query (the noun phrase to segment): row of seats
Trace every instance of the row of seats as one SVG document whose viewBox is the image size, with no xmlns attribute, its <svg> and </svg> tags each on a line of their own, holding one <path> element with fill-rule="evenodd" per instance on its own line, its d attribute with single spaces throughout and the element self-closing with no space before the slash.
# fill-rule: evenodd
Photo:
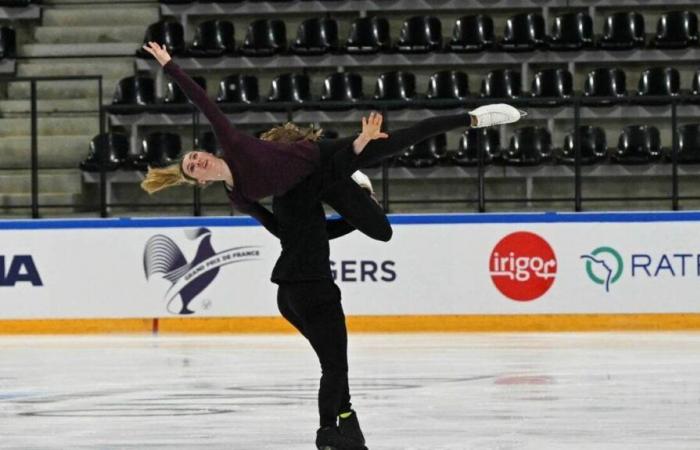
<svg viewBox="0 0 700 450">
<path fill-rule="evenodd" d="M 14 29 L 8 26 L 0 26 L 0 60 L 5 59 L 12 59 L 16 57 L 16 34 Z"/>
<path fill-rule="evenodd" d="M 374 94 L 371 101 L 392 101 L 388 108 L 400 108 L 408 106 L 431 106 L 430 101 L 462 101 L 470 98 L 468 75 L 464 72 L 451 70 L 437 72 L 430 76 L 425 100 L 417 94 L 415 74 L 403 71 L 394 71 L 380 74 L 376 81 Z M 260 94 L 257 77 L 251 75 L 234 74 L 223 78 L 219 83 L 216 101 L 223 104 L 249 105 L 264 102 L 291 102 L 300 105 L 312 101 L 310 79 L 306 74 L 283 74 L 273 80 L 267 97 L 263 100 Z M 525 94 L 521 88 L 521 74 L 516 70 L 505 69 L 490 71 L 482 81 L 480 96 L 484 98 L 501 98 L 516 99 L 528 96 L 546 100 L 550 104 L 555 104 L 574 95 L 572 73 L 564 69 L 545 69 L 536 73 L 532 82 L 532 92 Z M 173 105 L 185 105 L 188 99 L 173 81 L 168 82 L 165 97 L 158 102 L 155 93 L 155 79 L 145 76 L 130 76 L 119 81 L 113 97 L 113 105 L 120 105 L 122 113 L 137 113 L 142 110 L 141 106 L 158 104 Z M 625 71 L 615 68 L 602 68 L 591 71 L 586 78 L 582 94 L 589 99 L 590 104 L 606 105 L 628 96 Z M 365 100 L 362 76 L 356 73 L 344 72 L 330 74 L 323 82 L 321 101 L 337 102 L 329 107 L 341 109 L 352 107 L 352 103 Z M 651 97 L 651 103 L 661 101 L 658 97 L 678 96 L 681 92 L 679 72 L 673 68 L 656 67 L 643 71 L 638 84 L 637 97 Z M 692 78 L 691 95 L 700 95 L 700 70 Z M 200 77 L 193 78 L 206 90 L 206 81 Z"/>
<path fill-rule="evenodd" d="M 423 53 L 444 50 L 456 52 L 476 52 L 495 48 L 507 51 L 531 51 L 536 49 L 575 50 L 594 48 L 621 50 L 645 46 L 646 38 L 643 15 L 636 12 L 622 12 L 612 14 L 606 18 L 602 36 L 595 42 L 593 31 L 593 20 L 587 13 L 579 12 L 560 15 L 552 20 L 551 35 L 545 35 L 544 17 L 538 13 L 521 13 L 507 19 L 502 39 L 495 39 L 493 20 L 488 16 L 480 14 L 460 17 L 454 24 L 451 39 L 444 43 L 441 20 L 433 16 L 414 16 L 404 21 L 397 41 L 393 46 L 388 21 L 385 17 L 365 17 L 354 20 L 348 37 L 342 46 L 338 38 L 338 22 L 330 17 L 306 19 L 299 25 L 295 40 L 288 45 L 285 22 L 279 19 L 258 19 L 249 24 L 244 42 L 237 48 L 234 36 L 234 25 L 231 21 L 215 19 L 202 22 L 197 26 L 192 43 L 187 47 L 184 38 L 183 26 L 178 22 L 162 21 L 149 25 L 143 42 L 155 41 L 165 45 L 171 54 L 204 57 L 240 54 L 251 56 L 266 56 L 287 52 L 303 55 L 316 55 L 330 52 L 369 53 L 396 51 L 404 53 Z M 698 44 L 697 14 L 689 11 L 672 11 L 662 15 L 658 22 L 656 35 L 649 41 L 649 46 L 656 48 L 684 48 Z M 136 53 L 144 58 L 149 54 L 140 49 Z"/>
<path fill-rule="evenodd" d="M 502 148 L 498 129 L 469 129 L 462 135 L 457 152 L 448 151 L 446 135 L 442 134 L 420 142 L 395 159 L 395 164 L 411 167 L 430 167 L 438 164 L 468 166 L 477 166 L 481 150 L 484 165 L 494 163 L 515 166 L 532 166 L 552 161 L 570 165 L 575 163 L 575 146 L 573 133 L 566 135 L 561 149 L 553 149 L 551 135 L 546 128 L 529 126 L 516 129 L 507 148 Z M 89 155 L 79 166 L 85 171 L 100 171 L 100 158 L 105 157 L 105 167 L 106 171 L 123 170 L 146 170 L 148 166 L 161 167 L 178 161 L 183 151 L 181 139 L 176 133 L 156 132 L 146 137 L 139 152 L 135 154 L 130 152 L 128 136 L 120 133 L 106 133 L 98 135 L 91 141 Z M 584 166 L 608 161 L 619 164 L 647 164 L 671 159 L 670 150 L 662 148 L 658 128 L 646 125 L 633 125 L 624 128 L 613 151 L 609 151 L 605 133 L 600 127 L 580 126 L 580 161 Z M 690 124 L 679 127 L 677 162 L 685 164 L 700 164 L 700 124 Z M 218 146 L 213 132 L 205 132 L 199 141 L 199 148 L 214 154 L 218 153 Z M 337 133 L 327 132 L 324 137 L 337 137 Z"/>
<path fill-rule="evenodd" d="M 31 5 L 41 3 L 37 0 L 0 0 L 0 7 L 9 7 L 18 8 L 27 7 Z"/>
</svg>

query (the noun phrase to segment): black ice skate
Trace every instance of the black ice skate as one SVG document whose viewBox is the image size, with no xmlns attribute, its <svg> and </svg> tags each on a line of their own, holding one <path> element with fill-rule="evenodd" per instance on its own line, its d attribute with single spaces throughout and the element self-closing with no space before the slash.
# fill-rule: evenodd
<svg viewBox="0 0 700 450">
<path fill-rule="evenodd" d="M 337 427 L 322 427 L 317 432 L 316 445 L 318 450 L 369 450 L 365 446 L 356 440 L 340 434 Z"/>
<path fill-rule="evenodd" d="M 354 410 L 350 410 L 351 415 L 347 417 L 343 418 L 342 416 L 339 416 L 339 424 L 338 429 L 341 435 L 352 438 L 353 439 L 364 445 L 365 443 L 365 439 L 361 430 L 357 415 Z"/>
</svg>

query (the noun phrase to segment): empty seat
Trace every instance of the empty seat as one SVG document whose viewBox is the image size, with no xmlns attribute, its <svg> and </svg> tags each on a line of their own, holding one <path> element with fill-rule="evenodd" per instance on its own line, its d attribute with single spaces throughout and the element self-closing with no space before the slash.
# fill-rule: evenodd
<svg viewBox="0 0 700 450">
<path fill-rule="evenodd" d="M 481 92 L 481 97 L 486 98 L 507 98 L 514 99 L 522 96 L 521 76 L 520 72 L 508 69 L 490 71 L 482 81 Z"/>
<path fill-rule="evenodd" d="M 32 0 L 2 0 L 4 1 L 0 1 L 0 7 L 11 7 L 22 8 L 31 6 Z"/>
<path fill-rule="evenodd" d="M 531 126 L 517 129 L 511 138 L 509 148 L 501 153 L 501 159 L 505 164 L 519 166 L 529 166 L 538 165 L 550 158 L 552 153 L 551 136 L 547 128 Z"/>
<path fill-rule="evenodd" d="M 677 160 L 679 163 L 690 164 L 700 164 L 700 124 L 687 124 L 678 128 L 678 153 Z"/>
<path fill-rule="evenodd" d="M 503 50 L 510 51 L 531 51 L 544 44 L 545 36 L 545 26 L 543 17 L 538 13 L 521 13 L 507 19 L 503 38 L 500 45 Z"/>
<path fill-rule="evenodd" d="M 390 109 L 404 107 L 408 104 L 416 100 L 417 95 L 416 90 L 416 79 L 413 73 L 402 71 L 393 71 L 380 74 L 377 79 L 375 89 L 374 100 L 386 101 L 391 102 L 386 106 Z"/>
<path fill-rule="evenodd" d="M 5 58 L 10 59 L 16 57 L 16 34 L 14 29 L 10 27 L 6 26 L 0 26 L 0 60 Z"/>
<path fill-rule="evenodd" d="M 658 21 L 656 35 L 652 41 L 652 46 L 659 48 L 684 48 L 698 44 L 698 19 L 696 13 L 689 11 L 671 11 L 661 16 Z"/>
<path fill-rule="evenodd" d="M 500 137 L 498 129 L 491 127 L 489 128 L 482 128 L 478 129 L 472 128 L 467 129 L 461 137 L 458 151 L 450 156 L 453 163 L 462 166 L 475 166 L 479 164 L 479 151 L 483 156 L 483 163 L 488 164 L 498 157 L 501 151 L 500 142 Z"/>
<path fill-rule="evenodd" d="M 556 104 L 573 95 L 573 79 L 572 75 L 568 70 L 562 69 L 545 69 L 536 73 L 533 79 L 532 86 L 532 97 L 538 98 L 547 99 L 549 104 Z"/>
<path fill-rule="evenodd" d="M 584 96 L 592 100 L 591 104 L 605 105 L 613 103 L 627 95 L 626 84 L 626 75 L 623 70 L 616 68 L 600 68 L 592 71 L 587 75 L 584 87 Z"/>
<path fill-rule="evenodd" d="M 347 41 L 346 39 L 345 49 L 348 53 L 355 54 L 364 54 L 381 52 L 385 52 L 391 50 L 391 40 L 389 23 L 387 19 L 383 17 L 364 17 L 356 19 L 352 24 Z"/>
<path fill-rule="evenodd" d="M 187 104 L 189 101 L 184 93 L 177 83 L 171 80 L 167 80 L 166 89 L 165 94 L 162 100 L 164 104 L 171 105 L 176 105 Z M 202 89 L 206 91 L 206 82 L 205 78 L 198 76 L 192 76 L 192 78 Z"/>
<path fill-rule="evenodd" d="M 145 171 L 149 167 L 164 167 L 178 162 L 182 152 L 182 144 L 180 136 L 178 134 L 163 132 L 155 132 L 148 135 L 142 142 L 141 152 L 134 157 L 131 162 L 132 167 L 138 170 Z"/>
<path fill-rule="evenodd" d="M 286 50 L 287 45 L 286 30 L 285 24 L 282 20 L 276 19 L 260 19 L 254 21 L 249 25 L 245 39 L 240 49 L 243 54 L 249 56 L 268 56 L 280 53 Z"/>
<path fill-rule="evenodd" d="M 219 155 L 221 152 L 221 147 L 218 142 L 215 135 L 211 130 L 206 132 L 202 133 L 198 141 L 198 149 L 202 150 L 215 155 Z"/>
<path fill-rule="evenodd" d="M 234 25 L 230 21 L 217 19 L 203 22 L 198 25 L 196 29 L 192 44 L 190 45 L 189 52 L 192 56 L 199 57 L 219 57 L 225 54 L 231 54 L 235 53 Z"/>
<path fill-rule="evenodd" d="M 440 20 L 436 17 L 432 16 L 414 16 L 404 21 L 397 44 L 397 51 L 404 53 L 425 53 L 441 49 L 442 45 L 442 29 Z"/>
<path fill-rule="evenodd" d="M 603 35 L 599 42 L 599 46 L 604 49 L 617 50 L 631 49 L 635 47 L 643 47 L 645 43 L 645 31 L 644 18 L 640 13 L 634 12 L 618 12 L 607 17 L 605 21 Z"/>
<path fill-rule="evenodd" d="M 697 70 L 693 76 L 693 78 L 691 84 L 691 89 L 690 93 L 695 96 L 700 96 L 700 70 Z"/>
<path fill-rule="evenodd" d="M 155 104 L 155 84 L 153 79 L 146 76 L 132 76 L 121 79 L 115 89 L 112 104 L 120 106 L 119 111 L 125 114 L 138 113 L 143 111 L 143 106 Z"/>
<path fill-rule="evenodd" d="M 270 92 L 268 99 L 269 102 L 291 102 L 300 104 L 311 100 L 309 76 L 302 74 L 291 74 L 287 73 L 279 76 L 272 81 Z"/>
<path fill-rule="evenodd" d="M 470 96 L 468 78 L 465 72 L 453 70 L 446 70 L 431 74 L 428 85 L 427 98 L 429 106 L 434 107 L 453 107 L 461 103 Z"/>
<path fill-rule="evenodd" d="M 579 50 L 583 48 L 589 48 L 593 46 L 593 21 L 590 15 L 580 12 L 578 13 L 568 13 L 554 18 L 551 29 L 551 34 L 546 39 L 549 48 L 553 50 Z"/>
<path fill-rule="evenodd" d="M 219 90 L 217 96 L 216 101 L 220 103 L 251 104 L 260 101 L 258 80 L 254 75 L 233 74 L 222 79 L 219 84 Z"/>
<path fill-rule="evenodd" d="M 662 154 L 660 138 L 658 129 L 654 126 L 638 125 L 624 127 L 623 131 L 619 138 L 617 149 L 612 153 L 611 157 L 614 162 L 622 164 L 647 164 L 653 162 L 658 161 Z"/>
<path fill-rule="evenodd" d="M 106 171 L 113 171 L 119 169 L 126 163 L 129 152 L 129 139 L 124 133 L 101 133 L 94 137 L 89 144 L 89 153 L 86 159 L 79 164 L 81 170 L 89 172 L 97 172 L 101 171 L 101 167 L 104 159 L 104 167 Z"/>
<path fill-rule="evenodd" d="M 579 126 L 580 138 L 580 163 L 583 165 L 590 165 L 604 161 L 607 157 L 607 142 L 605 133 L 603 129 L 599 127 L 587 126 Z M 575 137 L 573 131 L 565 136 L 564 143 L 560 153 L 556 158 L 558 162 L 565 164 L 575 164 Z"/>
<path fill-rule="evenodd" d="M 148 26 L 143 40 L 144 44 L 151 41 L 156 42 L 165 47 L 170 55 L 176 56 L 184 53 L 186 47 L 184 37 L 184 31 L 183 27 L 179 22 L 169 21 L 159 21 Z M 142 48 L 137 49 L 137 56 L 145 58 L 154 58 Z"/>
<path fill-rule="evenodd" d="M 363 96 L 362 82 L 362 78 L 359 74 L 346 72 L 342 73 L 334 73 L 330 75 L 324 80 L 321 97 L 321 101 L 328 102 L 339 102 L 339 104 L 331 105 L 324 105 L 324 108 L 345 109 L 352 107 L 352 103 L 362 100 Z"/>
<path fill-rule="evenodd" d="M 676 69 L 668 67 L 654 67 L 644 71 L 639 81 L 638 94 L 640 97 L 659 96 L 667 97 L 672 96 L 676 96 L 680 94 L 680 77 L 679 73 Z M 664 103 L 668 100 L 663 99 L 654 99 L 648 103 Z"/>
<path fill-rule="evenodd" d="M 447 46 L 448 49 L 454 52 L 478 52 L 492 47 L 495 41 L 493 19 L 489 16 L 479 14 L 477 15 L 464 16 L 457 19 L 454 26 L 451 40 Z"/>
<path fill-rule="evenodd" d="M 409 148 L 400 158 L 400 162 L 408 167 L 419 168 L 434 166 L 445 159 L 447 154 L 447 142 L 446 135 L 443 133 L 421 141 Z"/>
<path fill-rule="evenodd" d="M 291 47 L 292 52 L 303 55 L 318 55 L 338 50 L 338 25 L 336 20 L 329 18 L 312 18 L 304 21 L 300 24 L 297 32 L 297 36 Z"/>
</svg>

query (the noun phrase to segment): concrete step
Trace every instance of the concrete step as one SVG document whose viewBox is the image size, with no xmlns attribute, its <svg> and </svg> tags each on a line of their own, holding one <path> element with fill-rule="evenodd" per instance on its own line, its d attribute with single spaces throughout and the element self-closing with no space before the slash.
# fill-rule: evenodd
<svg viewBox="0 0 700 450">
<path fill-rule="evenodd" d="M 71 75 L 97 75 L 101 74 L 105 77 L 116 78 L 124 77 L 134 74 L 135 70 L 134 58 L 126 57 L 124 58 L 88 58 L 37 59 L 30 62 L 18 64 L 17 71 L 17 76 L 48 76 Z"/>
<path fill-rule="evenodd" d="M 88 156 L 89 144 L 94 135 L 58 135 L 47 137 L 38 137 L 38 156 L 40 168 L 75 169 L 79 167 L 79 163 Z M 29 137 L 5 137 L 0 139 L 0 166 L 4 169 L 26 169 L 30 167 L 31 141 Z"/>
<path fill-rule="evenodd" d="M 82 175 L 80 169 L 45 169 L 38 172 L 38 185 L 40 193 L 57 192 L 65 193 L 80 194 L 82 190 Z M 31 192 L 31 172 L 28 170 L 2 170 L 0 173 L 0 192 L 7 194 L 26 194 Z"/>
<path fill-rule="evenodd" d="M 83 56 L 93 56 L 98 55 L 102 56 L 111 55 L 118 56 L 129 55 L 133 55 L 137 49 L 141 46 L 141 41 L 123 43 L 83 43 L 61 44 L 31 44 L 23 45 L 18 49 L 19 56 L 28 57 L 51 57 L 62 56 L 66 57 Z"/>
<path fill-rule="evenodd" d="M 98 95 L 98 88 L 96 80 L 68 80 L 62 81 L 41 82 L 37 83 L 37 91 L 38 99 L 48 100 L 51 99 L 96 99 Z M 16 83 L 8 83 L 8 99 L 15 100 L 26 100 L 30 99 L 31 91 L 30 83 L 24 82 L 18 82 Z M 117 84 L 121 78 L 103 78 L 103 97 L 111 99 Z"/>
<path fill-rule="evenodd" d="M 48 192 L 39 194 L 39 205 L 61 205 L 78 207 L 81 195 L 73 193 Z M 18 193 L 10 194 L 2 193 L 0 196 L 0 211 L 12 213 L 13 210 L 4 210 L 3 207 L 14 206 L 31 206 L 31 193 Z M 48 211 L 39 209 L 41 214 L 45 218 Z M 22 214 L 21 210 L 15 210 L 14 214 Z M 71 211 L 69 209 L 63 211 Z M 26 211 L 24 215 L 28 214 Z"/>
<path fill-rule="evenodd" d="M 96 97 L 89 99 L 73 99 L 51 100 L 37 100 L 37 107 L 39 114 L 60 114 L 68 112 L 96 112 L 98 108 Z M 31 110 L 29 100 L 5 100 L 0 102 L 0 114 L 9 117 L 27 117 Z M 112 93 L 105 93 L 103 100 L 103 104 L 111 104 Z"/>
<path fill-rule="evenodd" d="M 117 24 L 128 24 L 132 26 L 143 25 L 144 30 L 150 24 L 159 20 L 159 12 L 158 3 L 154 2 L 152 6 L 144 7 L 140 5 L 114 7 L 113 1 L 106 5 L 88 5 L 88 7 L 75 5 L 60 7 L 47 8 L 43 11 L 42 24 L 46 26 L 98 26 L 102 25 L 111 27 Z"/>
<path fill-rule="evenodd" d="M 34 39 L 35 43 L 52 44 L 79 43 L 104 43 L 127 42 L 138 42 L 142 41 L 147 27 L 142 25 L 131 26 L 131 25 L 118 26 L 77 26 L 73 27 L 57 26 L 47 26 L 37 27 L 34 31 Z"/>
<path fill-rule="evenodd" d="M 44 137 L 52 135 L 96 135 L 98 132 L 99 124 L 97 118 L 92 116 L 75 116 L 73 117 L 39 117 L 37 122 L 39 135 Z M 14 136 L 14 137 L 29 136 L 31 133 L 31 123 L 29 118 L 2 118 L 0 121 L 0 138 Z"/>
</svg>

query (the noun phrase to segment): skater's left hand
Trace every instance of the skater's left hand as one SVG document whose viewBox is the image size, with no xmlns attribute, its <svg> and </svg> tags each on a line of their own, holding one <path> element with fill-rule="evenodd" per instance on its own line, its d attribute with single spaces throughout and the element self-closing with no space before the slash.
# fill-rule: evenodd
<svg viewBox="0 0 700 450">
<path fill-rule="evenodd" d="M 381 127 L 383 120 L 383 116 L 378 112 L 371 112 L 369 118 L 363 117 L 362 120 L 362 131 L 355 141 L 353 146 L 355 154 L 360 154 L 364 148 L 371 140 L 378 139 L 385 139 L 389 137 L 388 134 L 381 131 Z"/>
<path fill-rule="evenodd" d="M 149 41 L 148 44 L 143 44 L 143 49 L 149 53 L 164 67 L 171 59 L 170 55 L 169 55 L 165 46 L 160 46 L 157 42 Z"/>
</svg>

